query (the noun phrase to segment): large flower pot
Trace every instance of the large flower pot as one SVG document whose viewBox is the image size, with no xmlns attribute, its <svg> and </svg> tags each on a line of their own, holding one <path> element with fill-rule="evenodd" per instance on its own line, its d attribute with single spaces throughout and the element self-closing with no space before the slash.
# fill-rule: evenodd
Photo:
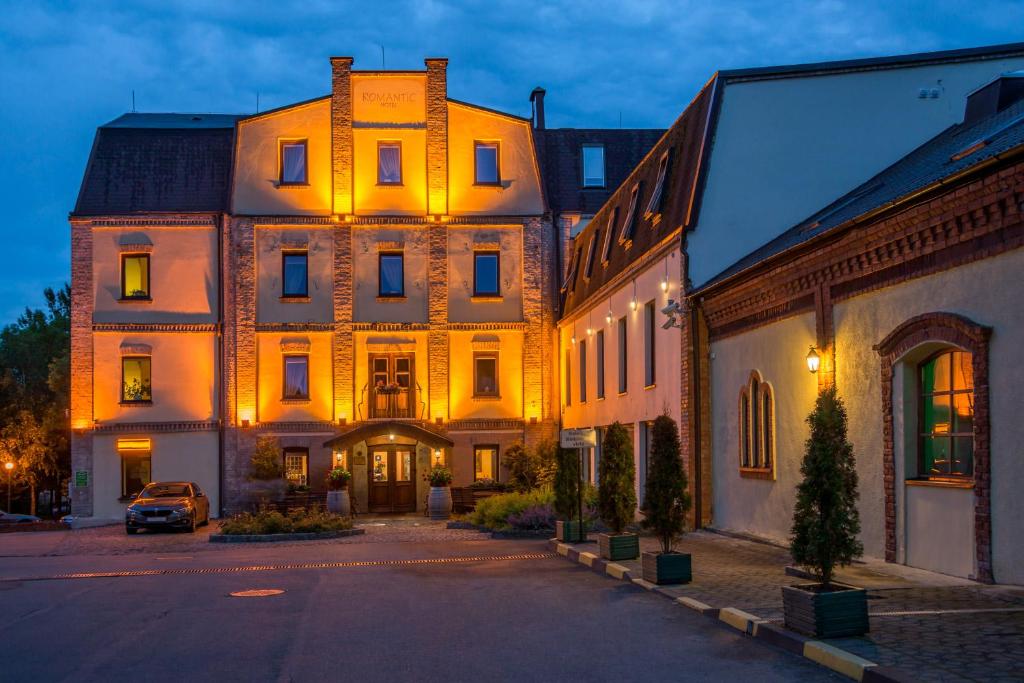
<svg viewBox="0 0 1024 683">
<path fill-rule="evenodd" d="M 564 521 L 558 520 L 556 523 L 556 536 L 557 540 L 563 542 L 578 543 L 586 540 L 584 528 L 583 530 L 579 521 Z"/>
<path fill-rule="evenodd" d="M 452 498 L 450 488 L 446 486 L 442 487 L 435 487 L 431 486 L 428 498 L 428 511 L 430 519 L 440 520 L 449 519 L 452 508 Z"/>
<path fill-rule="evenodd" d="M 636 559 L 639 555 L 639 535 L 630 533 L 623 533 L 619 534 L 598 534 L 600 556 L 604 559 L 615 561 Z"/>
<path fill-rule="evenodd" d="M 329 512 L 343 516 L 350 516 L 351 512 L 351 504 L 349 492 L 347 488 L 328 491 L 326 503 Z"/>
<path fill-rule="evenodd" d="M 866 590 L 834 585 L 828 590 L 821 584 L 802 584 L 804 585 L 782 587 L 785 623 L 786 627 L 808 636 L 827 638 L 861 635 L 869 631 L 866 596 Z"/>
<path fill-rule="evenodd" d="M 659 585 L 686 583 L 690 582 L 692 578 L 691 554 L 674 552 L 664 553 L 654 553 L 644 552 L 641 557 L 642 561 L 642 577 L 645 581 Z"/>
</svg>

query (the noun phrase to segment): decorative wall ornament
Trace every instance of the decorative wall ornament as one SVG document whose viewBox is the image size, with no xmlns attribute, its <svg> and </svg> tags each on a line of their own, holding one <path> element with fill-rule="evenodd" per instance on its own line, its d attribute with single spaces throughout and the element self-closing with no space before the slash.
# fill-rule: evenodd
<svg viewBox="0 0 1024 683">
<path fill-rule="evenodd" d="M 122 356 L 152 356 L 152 347 L 147 344 L 139 342 L 131 342 L 125 341 L 120 346 L 120 352 Z"/>
<path fill-rule="evenodd" d="M 471 341 L 471 346 L 474 351 L 480 351 L 499 350 L 500 344 L 500 339 L 497 335 L 491 334 L 475 334 Z"/>
<path fill-rule="evenodd" d="M 290 338 L 283 338 L 280 343 L 282 353 L 310 353 L 311 341 L 306 337 L 292 337 Z"/>
</svg>

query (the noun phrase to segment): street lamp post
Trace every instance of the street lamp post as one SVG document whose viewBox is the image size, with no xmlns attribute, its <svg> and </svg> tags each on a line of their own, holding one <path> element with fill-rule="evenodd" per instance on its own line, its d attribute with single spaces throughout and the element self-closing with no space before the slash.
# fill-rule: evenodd
<svg viewBox="0 0 1024 683">
<path fill-rule="evenodd" d="M 7 489 L 7 503 L 6 512 L 10 512 L 11 506 L 11 493 L 12 477 L 14 466 L 13 461 L 9 461 L 4 464 L 4 468 L 7 473 L 8 486 Z"/>
</svg>

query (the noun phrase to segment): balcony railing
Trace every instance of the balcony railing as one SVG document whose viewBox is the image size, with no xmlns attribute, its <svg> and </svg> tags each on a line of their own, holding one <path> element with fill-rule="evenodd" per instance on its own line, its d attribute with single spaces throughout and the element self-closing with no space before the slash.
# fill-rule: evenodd
<svg viewBox="0 0 1024 683">
<path fill-rule="evenodd" d="M 363 400 L 360 407 L 366 406 L 366 419 L 419 419 L 425 410 L 425 405 L 422 400 L 421 389 L 417 383 L 416 387 L 375 387 L 363 386 Z"/>
</svg>

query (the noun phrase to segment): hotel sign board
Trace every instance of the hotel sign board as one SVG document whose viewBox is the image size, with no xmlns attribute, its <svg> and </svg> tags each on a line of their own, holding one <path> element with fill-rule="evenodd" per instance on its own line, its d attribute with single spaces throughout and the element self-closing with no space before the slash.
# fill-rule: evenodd
<svg viewBox="0 0 1024 683">
<path fill-rule="evenodd" d="M 364 126 L 376 124 L 424 124 L 426 117 L 426 81 L 425 76 L 354 75 L 352 79 L 353 119 L 356 124 Z"/>
<path fill-rule="evenodd" d="M 596 430 L 592 428 L 579 428 L 577 429 L 564 429 L 560 430 L 560 444 L 561 448 L 574 449 L 591 448 L 596 446 L 597 442 Z"/>
</svg>

